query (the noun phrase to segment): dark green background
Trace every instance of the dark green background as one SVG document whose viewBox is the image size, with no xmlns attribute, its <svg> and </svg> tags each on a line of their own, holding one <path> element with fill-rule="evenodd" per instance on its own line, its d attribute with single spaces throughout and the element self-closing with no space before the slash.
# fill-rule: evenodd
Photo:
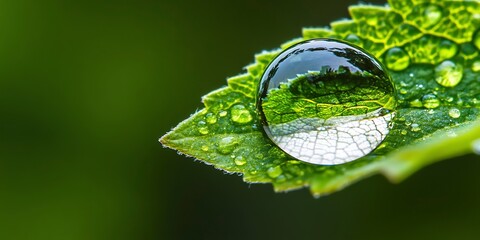
<svg viewBox="0 0 480 240">
<path fill-rule="evenodd" d="M 480 234 L 480 173 L 480 162 L 478 156 L 470 156 L 440 163 L 426 169 L 398 185 L 392 185 L 378 175 L 330 196 L 315 200 L 306 190 L 275 194 L 270 185 L 250 185 L 242 182 L 241 177 L 228 175 L 162 147 L 157 141 L 159 137 L 201 107 L 200 96 L 226 84 L 225 78 L 241 72 L 242 67 L 253 61 L 253 54 L 265 49 L 271 49 L 288 40 L 300 36 L 302 26 L 323 26 L 334 20 L 348 16 L 347 6 L 358 1 L 332 1 L 327 5 L 322 1 L 237 1 L 19 1 L 0 1 L 0 239 L 292 239 L 476 239 Z"/>
</svg>

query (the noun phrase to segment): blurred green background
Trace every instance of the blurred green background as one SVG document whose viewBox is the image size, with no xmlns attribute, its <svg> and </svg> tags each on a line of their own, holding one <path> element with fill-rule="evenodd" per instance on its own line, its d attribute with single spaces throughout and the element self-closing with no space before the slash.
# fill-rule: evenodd
<svg viewBox="0 0 480 240">
<path fill-rule="evenodd" d="M 200 96 L 226 84 L 225 78 L 242 72 L 242 67 L 253 61 L 253 53 L 275 48 L 285 41 L 300 36 L 303 26 L 324 26 L 333 20 L 348 17 L 347 7 L 357 0 L 317 1 L 222 1 L 216 0 L 194 1 L 109 1 L 37 1 L 19 0 L 0 2 L 0 239 L 274 239 L 476 239 L 480 234 L 480 164 L 479 157 L 472 155 L 437 164 L 424 170 L 398 185 L 392 185 L 380 176 L 372 177 L 331 196 L 315 199 L 305 190 L 275 194 L 270 185 L 251 185 L 243 183 L 240 176 L 230 176 L 164 148 L 157 142 L 158 138 L 202 106 Z"/>
</svg>

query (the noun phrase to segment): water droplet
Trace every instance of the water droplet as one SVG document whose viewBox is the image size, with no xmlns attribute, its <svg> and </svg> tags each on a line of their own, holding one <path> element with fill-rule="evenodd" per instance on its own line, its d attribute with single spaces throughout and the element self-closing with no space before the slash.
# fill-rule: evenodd
<svg viewBox="0 0 480 240">
<path fill-rule="evenodd" d="M 477 48 L 478 49 L 480 50 L 480 30 L 478 30 L 475 35 L 473 41 L 474 44 Z"/>
<path fill-rule="evenodd" d="M 270 167 L 267 171 L 267 175 L 271 178 L 276 178 L 282 174 L 283 172 L 280 166 L 275 166 L 277 167 Z"/>
<path fill-rule="evenodd" d="M 389 131 L 389 124 L 393 118 L 396 105 L 393 82 L 377 59 L 355 47 L 340 41 L 321 39 L 303 41 L 283 51 L 272 61 L 263 74 L 260 83 L 257 104 L 258 111 L 264 124 L 263 128 L 268 137 L 281 149 L 286 153 L 299 160 L 315 164 L 329 165 L 340 164 L 352 161 L 364 156 L 376 148 L 384 139 Z"/>
<path fill-rule="evenodd" d="M 436 108 L 440 105 L 440 101 L 439 100 L 435 94 L 427 94 L 422 97 L 422 103 L 425 108 Z"/>
<path fill-rule="evenodd" d="M 417 132 L 421 130 L 421 127 L 420 129 L 419 124 L 414 123 L 411 125 L 411 129 L 413 132 Z"/>
<path fill-rule="evenodd" d="M 209 133 L 209 131 L 207 127 L 205 122 L 203 121 L 199 121 L 197 124 L 199 133 L 203 135 L 205 135 Z"/>
<path fill-rule="evenodd" d="M 217 145 L 217 149 L 219 153 L 226 155 L 231 153 L 236 147 L 238 143 L 234 138 L 235 137 L 225 137 L 221 139 L 220 140 Z"/>
<path fill-rule="evenodd" d="M 448 60 L 444 61 L 439 65 L 435 68 L 435 80 L 441 85 L 445 87 L 453 87 L 457 85 L 461 80 L 463 76 L 463 69 L 462 65 L 458 64 L 456 64 L 451 61 Z"/>
<path fill-rule="evenodd" d="M 444 40 L 439 44 L 438 49 L 440 59 L 447 59 L 451 58 L 456 55 L 458 51 L 458 47 L 457 44 L 449 40 Z"/>
<path fill-rule="evenodd" d="M 236 156 L 238 157 L 235 157 L 234 161 L 237 166 L 241 166 L 246 164 L 246 160 L 241 156 Z"/>
<path fill-rule="evenodd" d="M 404 135 L 405 135 L 409 132 L 408 131 L 404 129 L 405 130 L 401 130 L 401 134 Z"/>
<path fill-rule="evenodd" d="M 210 148 L 206 145 L 204 145 L 200 148 L 204 151 L 208 151 L 209 149 Z"/>
<path fill-rule="evenodd" d="M 242 105 L 239 104 L 234 106 L 231 109 L 231 117 L 232 121 L 237 123 L 244 124 L 249 122 L 252 121 L 252 117 L 250 113 L 245 107 L 246 106 Z"/>
<path fill-rule="evenodd" d="M 472 148 L 474 153 L 478 155 L 480 155 L 480 139 L 476 139 L 478 140 L 474 140 L 472 143 Z"/>
<path fill-rule="evenodd" d="M 409 92 L 407 90 L 402 88 L 402 90 L 401 88 L 399 92 L 401 93 L 399 94 L 406 94 Z"/>
<path fill-rule="evenodd" d="M 347 41 L 358 46 L 362 46 L 363 42 L 362 41 L 357 35 L 353 34 L 349 34 L 345 39 Z"/>
<path fill-rule="evenodd" d="M 410 64 L 410 58 L 407 52 L 401 48 L 397 47 L 388 50 L 385 55 L 385 63 L 387 67 L 388 68 L 394 71 L 400 71 L 406 69 Z"/>
<path fill-rule="evenodd" d="M 217 120 L 216 116 L 212 113 L 208 113 L 205 115 L 205 119 L 208 124 L 214 124 L 218 121 Z"/>
<path fill-rule="evenodd" d="M 412 100 L 410 103 L 410 106 L 413 107 L 419 107 L 417 108 L 423 107 L 423 105 L 422 101 L 418 100 L 420 99 L 414 99 L 416 100 Z"/>
<path fill-rule="evenodd" d="M 227 111 L 222 111 L 220 112 L 219 113 L 220 118 L 221 117 L 225 117 L 227 115 Z"/>
<path fill-rule="evenodd" d="M 480 70 L 480 60 L 477 60 L 473 62 L 472 65 L 472 71 L 477 72 L 479 72 Z"/>
<path fill-rule="evenodd" d="M 425 23 L 424 21 L 425 27 L 427 27 L 432 26 L 436 24 L 442 19 L 442 14 L 443 16 L 442 10 L 439 6 L 432 4 L 428 6 L 427 6 L 424 11 L 424 15 Z"/>
<path fill-rule="evenodd" d="M 461 51 L 464 56 L 469 59 L 475 57 L 477 50 L 475 46 L 471 43 L 465 43 L 461 45 Z"/>
<path fill-rule="evenodd" d="M 451 108 L 453 109 L 450 109 L 448 114 L 449 114 L 450 117 L 454 118 L 458 118 L 462 115 L 461 114 L 460 110 L 456 108 Z"/>
</svg>

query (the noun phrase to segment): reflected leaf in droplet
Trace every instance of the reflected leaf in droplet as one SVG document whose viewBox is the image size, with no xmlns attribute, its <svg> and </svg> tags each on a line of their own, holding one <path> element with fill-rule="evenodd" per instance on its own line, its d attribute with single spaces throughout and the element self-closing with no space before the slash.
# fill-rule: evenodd
<svg viewBox="0 0 480 240">
<path fill-rule="evenodd" d="M 363 50 L 347 43 L 341 41 L 328 39 L 314 39 L 299 43 L 283 51 L 270 63 L 263 74 L 259 85 L 257 101 L 257 109 L 262 121 L 265 134 L 281 149 L 289 155 L 299 160 L 316 164 L 329 165 L 345 163 L 361 158 L 375 149 L 383 140 L 389 132 L 389 123 L 393 118 L 397 102 L 393 83 L 385 69 L 379 61 Z"/>
<path fill-rule="evenodd" d="M 450 109 L 448 113 L 450 117 L 455 118 L 455 119 L 460 117 L 461 115 L 461 114 L 460 110 L 456 108 L 451 108 L 453 109 Z"/>
<path fill-rule="evenodd" d="M 434 94 L 427 94 L 422 97 L 422 103 L 425 108 L 430 108 L 428 109 L 436 108 L 440 105 L 440 101 L 436 95 Z"/>
<path fill-rule="evenodd" d="M 444 61 L 436 67 L 435 68 L 435 80 L 441 85 L 445 87 L 453 87 L 460 83 L 460 82 L 463 77 L 463 66 L 459 64 L 457 64 L 449 60 L 445 60 L 447 61 Z"/>
<path fill-rule="evenodd" d="M 236 123 L 243 124 L 250 122 L 253 119 L 249 111 L 244 105 L 238 104 L 239 105 L 234 105 L 231 109 L 231 120 Z"/>
<path fill-rule="evenodd" d="M 397 47 L 388 50 L 385 54 L 385 63 L 387 67 L 388 68 L 394 71 L 400 71 L 406 69 L 410 64 L 410 58 L 407 52 L 401 48 Z"/>
</svg>

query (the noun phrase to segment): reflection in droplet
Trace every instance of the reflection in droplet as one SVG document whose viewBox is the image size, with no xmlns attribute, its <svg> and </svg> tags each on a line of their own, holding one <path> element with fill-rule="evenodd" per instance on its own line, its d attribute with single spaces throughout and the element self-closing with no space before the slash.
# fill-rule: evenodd
<svg viewBox="0 0 480 240">
<path fill-rule="evenodd" d="M 438 51 L 439 53 L 440 59 L 448 59 L 453 57 L 457 54 L 458 50 L 458 45 L 455 43 L 449 40 L 443 40 L 438 47 Z"/>
<path fill-rule="evenodd" d="M 358 46 L 362 46 L 363 42 L 362 41 L 357 35 L 353 34 L 350 34 L 344 39 L 350 43 L 354 44 Z"/>
<path fill-rule="evenodd" d="M 246 161 L 244 157 L 240 156 L 236 156 L 234 159 L 234 161 L 237 166 L 241 166 L 246 164 Z"/>
<path fill-rule="evenodd" d="M 473 62 L 472 65 L 472 71 L 477 72 L 479 72 L 480 70 L 480 60 L 477 60 Z"/>
<path fill-rule="evenodd" d="M 205 122 L 203 121 L 199 121 L 197 124 L 199 133 L 203 135 L 205 135 L 209 133 L 209 131 L 207 127 Z"/>
<path fill-rule="evenodd" d="M 314 164 L 331 165 L 349 162 L 364 156 L 378 147 L 390 130 L 389 125 L 395 113 L 396 102 L 393 83 L 382 65 L 374 57 L 351 45 L 340 41 L 323 39 L 314 39 L 297 44 L 287 49 L 276 57 L 265 70 L 259 85 L 257 107 L 266 135 L 283 151 L 296 159 Z"/>
<path fill-rule="evenodd" d="M 217 122 L 217 120 L 216 116 L 212 113 L 207 113 L 205 116 L 205 121 L 209 124 L 213 124 Z"/>
<path fill-rule="evenodd" d="M 231 117 L 232 121 L 237 123 L 244 124 L 249 122 L 252 121 L 252 117 L 250 113 L 245 107 L 244 105 L 238 104 L 240 105 L 236 105 L 231 108 Z"/>
<path fill-rule="evenodd" d="M 425 108 L 431 108 L 429 109 L 436 108 L 440 105 L 440 101 L 435 94 L 427 94 L 422 97 L 422 103 Z"/>
<path fill-rule="evenodd" d="M 276 178 L 282 174 L 283 172 L 280 166 L 275 166 L 277 167 L 270 167 L 267 171 L 267 175 L 271 178 Z"/>
<path fill-rule="evenodd" d="M 439 64 L 435 69 L 435 80 L 441 85 L 445 87 L 453 87 L 457 85 L 461 80 L 463 76 L 463 69 L 462 65 L 458 64 L 455 63 L 449 60 L 447 60 Z"/>
<path fill-rule="evenodd" d="M 420 129 L 419 124 L 414 123 L 411 125 L 411 129 L 413 132 L 417 132 L 421 130 L 421 127 Z"/>
<path fill-rule="evenodd" d="M 388 68 L 395 71 L 400 71 L 405 69 L 409 66 L 410 62 L 410 58 L 407 52 L 401 48 L 397 47 L 388 50 L 385 55 L 385 63 L 387 67 Z"/>
<path fill-rule="evenodd" d="M 442 9 L 437 5 L 431 4 L 425 8 L 424 14 L 425 22 L 425 27 L 433 26 L 434 25 L 438 23 L 442 18 Z"/>
<path fill-rule="evenodd" d="M 450 109 L 448 113 L 450 117 L 454 118 L 458 118 L 462 115 L 461 114 L 460 110 L 456 108 L 451 108 L 453 109 Z"/>
<path fill-rule="evenodd" d="M 230 154 L 236 147 L 238 143 L 235 139 L 234 137 L 228 136 L 230 137 L 225 137 L 221 139 L 220 140 L 217 144 L 217 151 L 222 154 L 227 155 L 225 154 Z"/>
<path fill-rule="evenodd" d="M 225 117 L 227 115 L 227 111 L 222 111 L 220 112 L 219 113 L 220 118 L 221 117 Z"/>
</svg>

